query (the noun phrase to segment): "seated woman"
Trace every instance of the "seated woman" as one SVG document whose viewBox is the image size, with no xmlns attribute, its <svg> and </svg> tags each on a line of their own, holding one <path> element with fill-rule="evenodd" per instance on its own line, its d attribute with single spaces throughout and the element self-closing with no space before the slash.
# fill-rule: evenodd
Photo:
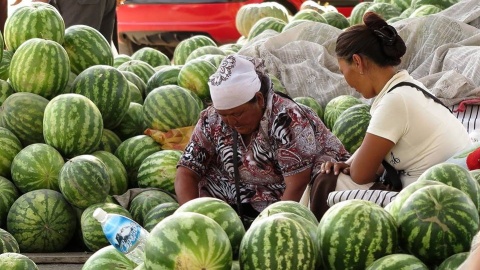
<svg viewBox="0 0 480 270">
<path fill-rule="evenodd" d="M 336 190 L 370 190 L 381 171 L 383 159 L 401 173 L 400 179 L 403 187 L 412 183 L 427 169 L 446 160 L 455 153 L 467 147 L 471 142 L 465 128 L 458 119 L 433 96 L 425 90 L 421 90 L 424 86 L 409 75 L 407 71 L 395 69 L 406 51 L 405 43 L 393 27 L 389 25 L 375 13 L 367 12 L 363 18 L 364 23 L 352 26 L 338 36 L 336 46 L 336 53 L 340 70 L 344 76 L 347 83 L 367 99 L 375 98 L 371 106 L 371 120 L 361 146 L 346 162 L 325 162 L 321 167 L 321 176 L 313 184 L 311 196 L 311 208 L 319 220 L 328 208 L 326 201 L 329 192 Z M 320 195 L 314 194 L 321 189 Z"/>
<path fill-rule="evenodd" d="M 254 219 L 268 205 L 281 200 L 299 201 L 308 183 L 319 173 L 321 164 L 327 161 L 333 162 L 347 159 L 349 155 L 339 140 L 325 126 L 318 116 L 309 108 L 273 92 L 270 80 L 264 69 L 263 61 L 239 55 L 229 55 L 221 63 L 216 73 L 210 77 L 209 84 L 213 105 L 203 111 L 186 148 L 178 164 L 175 185 L 177 200 L 181 204 L 200 196 L 208 196 L 218 198 L 230 204 L 237 209 L 240 205 L 242 214 Z M 235 171 L 235 160 L 236 154 L 238 172 L 237 177 Z"/>
</svg>

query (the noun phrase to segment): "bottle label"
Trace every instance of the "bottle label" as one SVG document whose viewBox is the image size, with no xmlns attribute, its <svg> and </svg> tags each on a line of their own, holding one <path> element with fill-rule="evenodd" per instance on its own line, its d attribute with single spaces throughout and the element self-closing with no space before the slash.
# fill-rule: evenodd
<svg viewBox="0 0 480 270">
<path fill-rule="evenodd" d="M 139 239 L 141 231 L 141 229 L 139 225 L 132 221 L 127 219 L 120 219 L 116 225 L 116 230 L 106 230 L 109 232 L 105 232 L 106 236 L 110 241 L 113 246 L 118 250 L 124 253 L 128 253 L 131 249 L 131 248 L 135 246 Z"/>
</svg>

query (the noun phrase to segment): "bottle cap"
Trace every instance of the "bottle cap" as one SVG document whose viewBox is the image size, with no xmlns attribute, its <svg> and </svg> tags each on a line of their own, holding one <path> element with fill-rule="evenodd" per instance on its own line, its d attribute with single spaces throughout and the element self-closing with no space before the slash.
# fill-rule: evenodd
<svg viewBox="0 0 480 270">
<path fill-rule="evenodd" d="M 100 208 L 96 208 L 92 215 L 97 221 L 102 222 L 106 219 L 108 213 L 104 211 L 104 210 Z"/>
</svg>

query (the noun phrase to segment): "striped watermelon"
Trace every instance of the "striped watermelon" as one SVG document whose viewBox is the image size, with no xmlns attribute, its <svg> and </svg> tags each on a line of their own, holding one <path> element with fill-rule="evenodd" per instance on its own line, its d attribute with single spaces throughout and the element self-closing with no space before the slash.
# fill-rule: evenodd
<svg viewBox="0 0 480 270">
<path fill-rule="evenodd" d="M 40 2 L 32 2 L 31 4 L 19 7 L 9 16 L 5 22 L 4 30 L 4 39 L 7 49 L 11 51 L 16 51 L 19 46 L 26 41 L 33 38 L 40 38 L 46 40 L 50 40 L 61 44 L 64 42 L 65 26 L 63 19 L 58 11 L 52 6 L 48 4 Z M 37 62 L 41 64 L 45 62 Z M 39 68 L 39 65 L 34 66 Z"/>
<path fill-rule="evenodd" d="M 173 58 L 173 63 L 176 65 L 181 65 L 185 64 L 188 57 L 194 50 L 200 47 L 207 46 L 218 46 L 210 37 L 203 35 L 196 35 L 181 41 L 176 47 L 174 51 Z"/>
<path fill-rule="evenodd" d="M 175 212 L 175 214 L 185 212 L 192 212 L 208 216 L 218 223 L 226 233 L 230 241 L 232 249 L 233 259 L 237 259 L 241 241 L 245 234 L 245 229 L 243 224 L 236 211 L 228 204 L 226 202 L 216 198 L 210 197 L 201 197 L 189 201 L 180 206 Z"/>
<path fill-rule="evenodd" d="M 175 150 L 163 150 L 154 153 L 144 159 L 139 168 L 137 178 L 139 187 L 144 188 L 158 188 L 174 194 L 175 192 L 174 184 L 177 168 L 176 170 L 177 164 L 183 152 Z"/>
<path fill-rule="evenodd" d="M 114 246 L 110 245 L 102 248 L 94 253 L 90 256 L 82 267 L 82 270 L 88 270 L 111 269 L 118 269 L 133 270 L 136 266 L 136 264 L 125 256 L 122 252 L 119 252 Z"/>
<path fill-rule="evenodd" d="M 114 55 L 113 66 L 113 67 L 117 68 L 122 64 L 128 61 L 132 60 L 131 56 L 124 54 L 116 54 L 118 55 Z"/>
<path fill-rule="evenodd" d="M 392 254 L 396 251 L 398 238 L 397 227 L 394 219 L 381 207 L 373 202 L 355 199 L 340 202 L 330 207 L 322 218 L 318 226 L 317 233 L 319 237 L 319 244 L 321 248 L 321 255 L 324 266 L 328 269 L 364 269 L 381 257 Z"/>
<path fill-rule="evenodd" d="M 282 31 L 283 32 L 284 32 L 292 28 L 296 27 L 296 26 L 304 23 L 308 23 L 311 22 L 310 20 L 298 19 L 297 20 L 293 20 L 286 24 Z"/>
<path fill-rule="evenodd" d="M 77 94 L 63 94 L 56 97 L 50 101 L 45 109 L 43 124 L 43 134 L 46 143 L 56 148 L 65 157 L 72 157 L 92 152 L 97 149 L 102 137 L 103 125 L 102 115 L 94 103 L 85 96 Z"/>
<path fill-rule="evenodd" d="M 16 253 L 20 253 L 20 249 L 18 244 L 16 240 L 8 231 L 1 229 L 0 230 L 0 254 L 9 252 Z"/>
<path fill-rule="evenodd" d="M 146 92 L 147 84 L 137 75 L 131 71 L 129 71 L 123 70 L 125 71 L 121 71 L 128 81 L 133 83 L 134 84 L 135 84 L 142 94 L 142 97 L 146 97 Z"/>
<path fill-rule="evenodd" d="M 142 81 L 146 84 L 150 78 L 150 77 L 154 75 L 155 71 L 153 67 L 147 63 L 143 61 L 139 60 L 131 60 L 121 64 L 118 68 L 118 70 L 123 71 L 130 71 L 132 72 L 142 79 Z"/>
<path fill-rule="evenodd" d="M 188 90 L 180 86 L 172 85 L 157 87 L 149 93 L 144 102 L 143 111 L 144 121 L 149 128 L 165 132 L 175 128 L 185 127 L 195 125 L 198 120 L 201 109 L 200 109 L 196 100 L 192 96 Z"/>
<path fill-rule="evenodd" d="M 41 189 L 26 193 L 19 197 L 13 204 L 7 216 L 7 231 L 11 233 L 17 241 L 22 252 L 62 252 L 74 234 L 76 225 L 76 217 L 73 209 L 60 192 L 46 189 Z"/>
<path fill-rule="evenodd" d="M 0 107 L 4 101 L 5 101 L 7 97 L 11 95 L 15 92 L 11 86 L 9 82 L 0 79 Z"/>
<path fill-rule="evenodd" d="M 351 14 L 349 18 L 351 27 L 352 26 L 358 24 L 362 24 L 363 22 L 363 16 L 365 12 L 370 6 L 374 4 L 373 2 L 362 2 L 357 4 L 352 8 Z"/>
<path fill-rule="evenodd" d="M 411 5 L 412 0 L 392 0 L 391 4 L 392 4 L 398 7 L 399 8 L 403 11 L 410 7 Z"/>
<path fill-rule="evenodd" d="M 21 151 L 22 147 L 20 140 L 16 137 L 14 133 L 7 129 L 0 126 L 0 176 L 6 177 L 10 177 L 11 174 L 10 171 L 11 164 L 15 156 Z"/>
<path fill-rule="evenodd" d="M 322 14 L 326 12 L 326 7 L 322 5 L 318 2 L 313 1 L 309 0 L 307 0 L 302 3 L 299 10 L 312 9 Z"/>
<path fill-rule="evenodd" d="M 119 145 L 120 145 L 122 141 L 117 134 L 112 131 L 108 129 L 103 129 L 103 133 L 100 142 L 99 147 L 98 145 L 97 150 L 102 150 L 114 153 Z"/>
<path fill-rule="evenodd" d="M 327 24 L 328 24 L 339 29 L 344 29 L 350 26 L 350 23 L 346 17 L 341 13 L 334 11 L 330 11 L 322 14 L 322 15 L 327 22 Z"/>
<path fill-rule="evenodd" d="M 25 93 L 15 93 L 9 96 L 4 102 L 2 106 L 3 111 L 2 116 L 3 126 L 7 128 L 14 133 L 24 146 L 35 143 L 44 143 L 43 130 L 43 121 L 45 108 L 49 102 L 48 100 L 41 96 L 36 94 L 24 92 Z"/>
<path fill-rule="evenodd" d="M 130 93 L 128 81 L 123 74 L 114 67 L 103 65 L 96 65 L 88 68 L 81 72 L 76 78 L 72 86 L 72 93 L 80 94 L 90 99 L 97 107 L 102 115 L 103 123 L 105 128 L 111 129 L 119 125 L 122 119 L 127 112 L 130 102 Z"/>
<path fill-rule="evenodd" d="M 470 252 L 461 252 L 453 255 L 452 255 L 443 261 L 436 269 L 437 270 L 455 270 L 459 269 L 459 268 L 467 258 L 469 256 Z"/>
<path fill-rule="evenodd" d="M 130 102 L 134 102 L 139 104 L 143 104 L 143 95 L 136 85 L 133 83 L 129 81 L 127 81 L 127 82 L 129 86 L 130 98 Z"/>
<path fill-rule="evenodd" d="M 401 248 L 420 259 L 427 265 L 432 265 L 441 262 L 450 256 L 457 253 L 468 251 L 472 240 L 479 228 L 479 217 L 477 208 L 469 197 L 463 192 L 450 186 L 442 185 L 431 185 L 419 189 L 411 195 L 403 204 L 398 215 L 397 221 L 399 229 L 399 240 Z"/>
<path fill-rule="evenodd" d="M 472 176 L 467 169 L 455 164 L 449 163 L 441 163 L 433 166 L 428 169 L 423 173 L 422 173 L 417 181 L 430 180 L 438 181 L 458 189 L 466 193 L 470 198 L 479 210 L 480 202 L 480 186 L 476 180 Z"/>
<path fill-rule="evenodd" d="M 237 43 L 228 43 L 226 44 L 220 45 L 219 48 L 225 51 L 229 51 L 238 52 L 242 47 L 242 45 Z"/>
<path fill-rule="evenodd" d="M 320 119 L 323 119 L 324 109 L 317 100 L 311 97 L 304 96 L 301 96 L 293 98 L 294 101 L 300 104 L 302 104 L 312 109 L 317 115 Z"/>
<path fill-rule="evenodd" d="M 163 191 L 154 189 L 148 189 L 143 191 L 137 195 L 131 200 L 129 205 L 129 209 L 128 209 L 132 216 L 133 220 L 134 220 L 139 224 L 143 226 L 144 218 L 149 211 L 153 208 L 163 203 L 170 202 L 176 202 L 176 200 L 169 194 Z"/>
<path fill-rule="evenodd" d="M 41 143 L 36 143 L 23 148 L 15 157 L 12 162 L 11 171 L 12 179 L 18 189 L 23 193 L 39 189 L 50 189 L 59 191 L 58 175 L 65 162 L 61 154 L 54 147 Z"/>
<path fill-rule="evenodd" d="M 168 85 L 178 85 L 177 81 L 179 73 L 182 67 L 178 66 L 169 66 L 161 69 L 155 72 L 155 73 L 148 81 L 146 86 L 145 97 L 149 93 L 154 89 L 161 86 Z"/>
<path fill-rule="evenodd" d="M 177 81 L 179 86 L 189 90 L 196 94 L 203 100 L 211 100 L 210 93 L 208 82 L 209 78 L 217 69 L 215 66 L 208 61 L 203 59 L 194 59 L 185 63 L 181 68 L 179 72 Z"/>
<path fill-rule="evenodd" d="M 9 73 L 10 63 L 13 56 L 13 52 L 11 51 L 3 50 L 3 56 L 0 62 L 0 79 L 3 80 L 7 80 L 9 76 Z"/>
<path fill-rule="evenodd" d="M 287 9 L 282 5 L 276 2 L 264 2 L 262 3 L 253 3 L 244 5 L 237 11 L 236 16 L 235 22 L 236 28 L 241 35 L 247 37 L 253 25 L 259 20 L 265 17 L 274 17 L 283 20 L 284 22 L 288 22 L 288 17 L 289 13 Z"/>
<path fill-rule="evenodd" d="M 9 252 L 1 254 L 0 255 L 0 269 L 19 270 L 37 270 L 39 269 L 37 265 L 36 265 L 34 261 L 25 255 L 17 253 Z"/>
<path fill-rule="evenodd" d="M 400 17 L 405 18 L 411 17 L 410 16 L 415 10 L 415 8 L 410 7 L 406 9 L 400 14 Z"/>
<path fill-rule="evenodd" d="M 145 216 L 144 215 L 143 226 L 147 231 L 151 232 L 152 229 L 161 221 L 165 218 L 171 215 L 179 208 L 179 204 L 175 202 L 166 202 L 158 205 L 149 210 Z"/>
<path fill-rule="evenodd" d="M 373 12 L 377 14 L 385 20 L 391 19 L 391 18 L 400 16 L 402 12 L 400 8 L 395 5 L 388 3 L 375 3 L 365 10 L 365 14 L 367 12 Z"/>
<path fill-rule="evenodd" d="M 91 154 L 101 160 L 105 165 L 106 172 L 109 176 L 110 182 L 109 195 L 120 195 L 126 192 L 128 188 L 128 182 L 127 171 L 122 163 L 113 153 L 105 151 L 96 151 Z"/>
<path fill-rule="evenodd" d="M 94 28 L 86 25 L 72 25 L 65 30 L 65 41 L 63 45 L 69 57 L 71 70 L 74 74 L 79 74 L 84 70 L 95 65 L 105 65 L 112 66 L 114 57 L 110 45 L 102 34 Z"/>
<path fill-rule="evenodd" d="M 314 269 L 316 262 L 317 255 L 315 253 L 316 247 L 308 232 L 303 225 L 292 219 L 278 215 L 272 215 L 252 224 L 241 241 L 239 258 L 240 268 L 244 270 L 270 269 L 297 270 L 303 269 L 307 270 Z"/>
<path fill-rule="evenodd" d="M 423 187 L 431 185 L 443 185 L 443 183 L 438 181 L 428 180 L 424 180 L 420 181 L 416 181 L 409 185 L 403 188 L 398 194 L 392 202 L 385 206 L 385 210 L 390 213 L 392 217 L 396 220 L 398 219 L 398 214 L 403 204 L 408 197 L 414 192 Z"/>
<path fill-rule="evenodd" d="M 123 118 L 120 124 L 114 129 L 115 135 L 116 133 L 120 139 L 124 140 L 138 135 L 142 135 L 147 128 L 143 118 L 143 105 L 133 102 L 131 102 L 128 109 L 127 114 Z"/>
<path fill-rule="evenodd" d="M 278 18 L 272 17 L 265 17 L 260 19 L 252 25 L 247 37 L 248 40 L 251 40 L 262 33 L 266 30 L 273 30 L 279 33 L 281 33 L 286 24 L 287 23 L 283 20 Z"/>
<path fill-rule="evenodd" d="M 225 55 L 211 54 L 205 54 L 207 55 L 200 56 L 198 59 L 206 60 L 212 64 L 218 69 L 218 68 L 225 57 Z M 233 52 L 233 51 L 227 54 L 226 55 L 230 54 L 234 54 L 237 52 Z"/>
<path fill-rule="evenodd" d="M 326 104 L 324 112 L 324 122 L 328 129 L 332 129 L 339 115 L 344 111 L 354 105 L 363 104 L 361 100 L 353 96 L 349 95 L 341 95 L 332 99 Z"/>
<path fill-rule="evenodd" d="M 319 22 L 327 24 L 327 22 L 325 18 L 320 13 L 315 10 L 311 9 L 302 9 L 304 10 L 300 10 L 291 18 L 290 22 L 298 20 L 306 20 L 310 21 Z"/>
<path fill-rule="evenodd" d="M 155 141 L 150 137 L 146 135 L 138 135 L 131 138 L 127 139 L 120 144 L 114 154 L 122 163 L 127 171 L 129 182 L 129 187 L 138 187 L 137 178 L 138 169 L 145 158 L 154 153 L 161 150 L 161 146 Z"/>
<path fill-rule="evenodd" d="M 219 55 L 226 56 L 226 53 L 220 48 L 216 46 L 209 45 L 207 46 L 203 46 L 198 48 L 191 52 L 189 56 L 187 57 L 186 62 L 188 62 L 191 60 L 199 58 L 201 56 L 203 56 L 208 54 L 215 55 Z"/>
<path fill-rule="evenodd" d="M 435 14 L 443 10 L 443 9 L 437 6 L 428 4 L 429 5 L 425 4 L 427 5 L 423 5 L 417 8 L 410 14 L 409 18 L 414 18 L 427 16 L 428 15 Z"/>
<path fill-rule="evenodd" d="M 263 217 L 272 215 L 278 213 L 291 213 L 296 214 L 306 219 L 316 225 L 318 225 L 318 221 L 314 214 L 305 206 L 295 201 L 278 201 L 267 206 L 258 216 L 257 219 L 262 219 Z"/>
<path fill-rule="evenodd" d="M 100 203 L 105 201 L 110 189 L 110 178 L 105 164 L 98 158 L 92 155 L 80 155 L 68 160 L 59 172 L 59 185 L 61 193 L 65 196 L 66 200 L 74 206 L 79 208 L 84 209 L 95 203 Z"/>
<path fill-rule="evenodd" d="M 176 213 L 164 219 L 154 227 L 146 241 L 145 250 L 145 268 L 149 270 L 160 269 L 187 269 L 191 268 L 200 269 L 207 269 L 230 270 L 232 266 L 232 250 L 229 239 L 227 235 L 219 224 L 209 217 L 197 213 L 187 212 Z"/>
<path fill-rule="evenodd" d="M 15 185 L 10 181 L 7 178 L 0 176 L 0 227 L 5 229 L 6 225 L 6 221 L 7 215 L 12 205 L 16 200 L 19 196 L 19 194 Z"/>
<path fill-rule="evenodd" d="M 389 270 L 387 269 L 394 270 L 429 270 L 429 268 L 419 259 L 412 255 L 408 254 L 391 254 L 378 259 L 366 268 L 366 270 Z"/>
<path fill-rule="evenodd" d="M 337 136 L 342 143 L 345 147 L 345 149 L 351 153 L 354 153 L 360 146 L 364 138 L 371 118 L 370 109 L 370 105 L 364 104 L 359 104 L 351 107 L 347 109 L 340 114 L 336 120 L 334 125 L 332 129 L 332 133 Z"/>
<path fill-rule="evenodd" d="M 50 99 L 62 92 L 68 82 L 70 74 L 70 61 L 66 51 L 61 45 L 53 41 L 36 38 L 32 38 L 25 42 L 17 49 L 10 62 L 9 77 L 12 86 L 16 92 L 30 92 L 44 97 Z"/>
<path fill-rule="evenodd" d="M 130 213 L 126 209 L 119 205 L 111 203 L 98 203 L 90 206 L 85 209 L 82 214 L 80 220 L 83 241 L 88 249 L 95 252 L 106 246 L 109 246 L 110 244 L 105 235 L 102 229 L 101 223 L 96 220 L 93 216 L 93 212 L 98 208 L 101 208 L 108 213 L 119 214 L 131 218 Z"/>
<path fill-rule="evenodd" d="M 148 47 L 143 47 L 132 54 L 131 59 L 136 60 L 140 60 L 147 63 L 151 66 L 154 67 L 166 65 L 170 65 L 170 59 L 162 52 L 156 49 Z"/>
</svg>

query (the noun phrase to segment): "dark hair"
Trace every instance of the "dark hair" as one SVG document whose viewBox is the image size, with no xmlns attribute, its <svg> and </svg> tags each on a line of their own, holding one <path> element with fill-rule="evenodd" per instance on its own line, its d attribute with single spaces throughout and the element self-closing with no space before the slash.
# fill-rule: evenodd
<svg viewBox="0 0 480 270">
<path fill-rule="evenodd" d="M 268 93 L 271 88 L 271 81 L 267 74 L 258 74 L 261 84 L 260 90 L 259 90 L 263 97 L 267 97 Z M 255 96 L 250 100 L 249 99 L 248 103 L 253 103 L 257 101 L 257 95 L 253 95 Z"/>
<path fill-rule="evenodd" d="M 387 22 L 374 12 L 366 12 L 363 17 L 363 24 L 358 24 L 348 28 L 338 36 L 335 50 L 337 57 L 341 58 L 351 63 L 353 54 L 359 54 L 369 58 L 380 66 L 398 66 L 401 62 L 401 57 L 406 53 L 406 47 L 404 42 L 393 27 L 387 24 Z"/>
</svg>

